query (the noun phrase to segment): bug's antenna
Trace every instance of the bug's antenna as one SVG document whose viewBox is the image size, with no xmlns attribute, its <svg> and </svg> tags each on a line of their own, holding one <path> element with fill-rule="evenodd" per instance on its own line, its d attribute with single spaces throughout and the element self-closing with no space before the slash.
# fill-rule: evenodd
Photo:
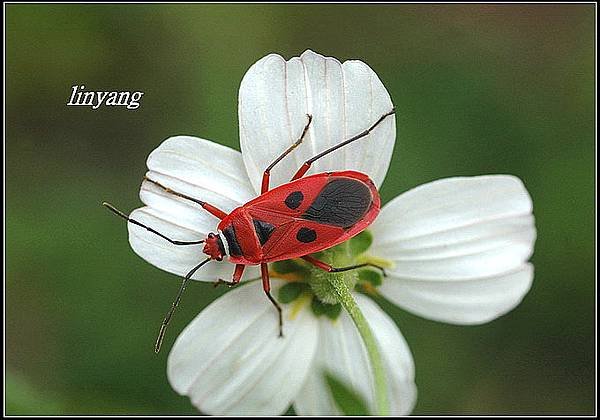
<svg viewBox="0 0 600 420">
<path fill-rule="evenodd" d="M 171 308 L 165 317 L 161 325 L 160 329 L 155 345 L 155 353 L 159 353 L 164 337 L 166 329 L 172 317 L 174 312 L 180 301 L 187 284 L 187 282 L 196 271 L 205 264 L 211 260 L 211 258 L 208 258 L 196 266 L 187 274 L 183 280 L 180 288 L 175 300 L 174 301 Z"/>
<path fill-rule="evenodd" d="M 131 218 L 119 210 L 109 203 L 103 201 L 102 205 L 109 209 L 113 213 L 131 223 L 144 228 L 150 232 L 155 234 L 175 245 L 189 245 L 200 244 L 205 242 L 205 240 L 191 241 L 180 241 L 171 239 L 159 232 L 150 227 L 145 225 L 138 221 Z"/>
</svg>

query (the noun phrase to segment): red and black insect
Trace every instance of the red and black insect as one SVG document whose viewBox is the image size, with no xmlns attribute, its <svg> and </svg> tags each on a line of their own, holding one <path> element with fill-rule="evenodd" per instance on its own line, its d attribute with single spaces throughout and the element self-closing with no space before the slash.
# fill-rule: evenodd
<svg viewBox="0 0 600 420">
<path fill-rule="evenodd" d="M 184 278 L 178 294 L 163 322 L 155 346 L 155 352 L 159 351 L 165 331 L 189 279 L 202 266 L 211 260 L 222 261 L 225 256 L 235 267 L 231 281 L 218 280 L 214 285 L 223 284 L 234 286 L 239 284 L 246 265 L 260 265 L 263 289 L 266 295 L 276 308 L 279 316 L 279 335 L 282 336 L 282 309 L 271 294 L 268 267 L 268 263 L 296 258 L 301 258 L 319 268 L 329 272 L 340 272 L 368 266 L 381 267 L 368 263 L 344 267 L 334 267 L 311 256 L 311 254 L 330 248 L 351 238 L 364 230 L 374 221 L 380 211 L 380 198 L 376 187 L 367 175 L 356 171 L 336 171 L 304 176 L 314 162 L 322 157 L 367 135 L 387 117 L 395 113 L 393 109 L 381 117 L 366 130 L 308 159 L 295 174 L 290 182 L 269 190 L 270 172 L 274 166 L 301 144 L 313 119 L 310 115 L 299 139 L 287 149 L 267 167 L 263 174 L 261 195 L 228 214 L 208 203 L 173 190 L 147 177 L 143 179 L 170 193 L 197 204 L 220 220 L 216 233 L 209 233 L 206 239 L 198 241 L 182 241 L 174 240 L 124 214 L 108 203 L 102 203 L 119 216 L 176 245 L 191 245 L 205 243 L 203 251 L 209 257 L 192 269 Z"/>
</svg>

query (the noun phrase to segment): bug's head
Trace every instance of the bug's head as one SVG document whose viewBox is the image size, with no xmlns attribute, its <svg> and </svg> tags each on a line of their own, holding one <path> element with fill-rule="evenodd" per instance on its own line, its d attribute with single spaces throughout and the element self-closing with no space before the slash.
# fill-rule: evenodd
<svg viewBox="0 0 600 420">
<path fill-rule="evenodd" d="M 218 261 L 222 261 L 224 255 L 226 255 L 225 248 L 219 234 L 209 233 L 207 238 L 206 238 L 204 247 L 202 251 L 213 259 Z"/>
</svg>

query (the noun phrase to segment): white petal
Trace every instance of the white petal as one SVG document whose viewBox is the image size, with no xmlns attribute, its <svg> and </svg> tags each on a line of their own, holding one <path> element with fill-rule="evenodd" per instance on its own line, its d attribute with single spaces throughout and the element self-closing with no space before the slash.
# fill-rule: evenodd
<svg viewBox="0 0 600 420">
<path fill-rule="evenodd" d="M 392 261 L 396 264 L 389 272 L 398 277 L 435 280 L 472 279 L 506 273 L 518 268 L 531 256 L 536 235 L 531 200 L 521 181 L 514 176 L 497 175 L 465 178 L 450 178 L 429 183 L 413 189 L 397 197 L 385 206 L 371 228 L 375 240 L 369 253 Z"/>
<path fill-rule="evenodd" d="M 187 136 L 177 136 L 166 140 L 150 154 L 147 161 L 149 178 L 175 191 L 209 203 L 228 213 L 252 198 L 256 195 L 247 177 L 240 153 L 234 150 L 206 140 Z M 175 240 L 188 241 L 202 239 L 210 232 L 215 232 L 219 220 L 195 203 L 166 192 L 152 183 L 144 181 L 140 191 L 140 198 L 148 206 L 133 211 L 131 217 L 140 221 Z M 176 246 L 138 226 L 129 223 L 130 243 L 135 252 L 151 263 L 162 269 L 175 274 L 184 275 L 206 257 L 202 252 L 202 245 Z M 231 276 L 232 266 L 228 264 L 210 263 L 195 274 L 193 278 L 213 281 L 219 276 L 226 278 Z"/>
<path fill-rule="evenodd" d="M 147 176 L 176 191 L 211 204 L 228 213 L 256 196 L 249 182 L 240 153 L 232 149 L 207 140 L 186 136 L 178 136 L 167 139 L 148 156 L 147 165 L 149 169 Z M 184 222 L 192 227 L 203 226 L 213 228 L 218 220 L 194 203 L 165 192 L 148 182 L 144 182 L 140 194 L 142 201 L 149 206 L 172 213 L 172 207 L 178 203 L 176 221 Z"/>
<path fill-rule="evenodd" d="M 492 320 L 508 312 L 518 305 L 529 290 L 532 283 L 534 273 L 532 264 L 525 264 L 511 272 L 500 275 L 475 279 L 451 281 L 423 280 L 389 277 L 378 290 L 384 296 L 399 306 L 416 314 L 428 319 L 450 323 L 467 325 L 484 323 Z"/>
<path fill-rule="evenodd" d="M 278 338 L 277 312 L 265 295 L 259 283 L 243 286 L 228 293 L 211 304 L 190 323 L 177 339 L 169 356 L 167 374 L 172 387 L 180 394 L 189 396 L 193 404 L 203 413 L 217 415 L 281 415 L 290 404 L 304 382 L 317 345 L 318 325 L 310 311 L 301 311 L 291 320 L 288 305 L 283 305 L 284 315 L 284 338 Z M 281 282 L 272 280 L 275 295 Z"/>
<path fill-rule="evenodd" d="M 341 414 L 335 403 L 323 378 L 323 372 L 327 370 L 346 383 L 367 401 L 372 411 L 375 412 L 374 382 L 366 349 L 355 326 L 347 313 L 343 312 L 334 323 L 324 317 L 320 318 L 319 347 L 309 376 L 304 386 L 296 398 L 294 405 L 296 412 L 300 415 L 337 415 Z M 411 412 L 416 401 L 416 386 L 414 382 L 414 365 L 411 353 L 402 335 L 392 320 L 371 300 L 362 296 L 356 296 L 357 303 L 365 316 L 378 343 L 387 377 L 391 415 L 405 415 Z"/>
<path fill-rule="evenodd" d="M 271 187 L 288 182 L 303 162 L 320 152 L 367 129 L 383 115 L 391 110 L 393 106 L 388 93 L 375 72 L 363 62 L 354 60 L 341 63 L 335 58 L 322 56 L 307 49 L 300 57 L 295 57 L 286 62 L 282 57 L 276 54 L 271 54 L 256 62 L 246 73 L 241 83 L 239 95 L 239 107 L 240 141 L 245 165 L 254 188 L 259 192 L 263 172 L 278 156 L 299 138 L 307 121 L 307 113 L 313 116 L 312 124 L 302 144 L 271 171 Z M 309 173 L 337 170 L 357 170 L 368 174 L 378 187 L 382 183 L 388 168 L 395 141 L 395 117 L 390 115 L 370 135 L 315 162 Z"/>
<path fill-rule="evenodd" d="M 372 228 L 374 241 L 369 253 L 393 261 L 395 266 L 387 271 L 390 275 L 379 289 L 380 293 L 403 308 L 429 319 L 462 324 L 474 324 L 486 322 L 508 312 L 519 303 L 530 288 L 533 277 L 533 267 L 525 263 L 532 253 L 536 234 L 531 199 L 521 181 L 513 176 L 497 175 L 466 178 L 449 178 L 420 186 L 401 195 L 385 206 Z"/>
</svg>

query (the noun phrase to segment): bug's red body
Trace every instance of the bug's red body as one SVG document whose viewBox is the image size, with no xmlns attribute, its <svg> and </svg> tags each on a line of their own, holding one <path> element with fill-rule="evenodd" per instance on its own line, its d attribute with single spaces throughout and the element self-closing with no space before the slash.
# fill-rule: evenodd
<svg viewBox="0 0 600 420">
<path fill-rule="evenodd" d="M 354 171 L 342 171 L 317 174 L 301 178 L 268 191 L 233 211 L 219 223 L 218 228 L 228 249 L 229 261 L 236 264 L 253 265 L 300 257 L 327 249 L 347 240 L 362 231 L 373 222 L 380 210 L 380 200 L 376 187 L 367 175 Z"/>
</svg>

